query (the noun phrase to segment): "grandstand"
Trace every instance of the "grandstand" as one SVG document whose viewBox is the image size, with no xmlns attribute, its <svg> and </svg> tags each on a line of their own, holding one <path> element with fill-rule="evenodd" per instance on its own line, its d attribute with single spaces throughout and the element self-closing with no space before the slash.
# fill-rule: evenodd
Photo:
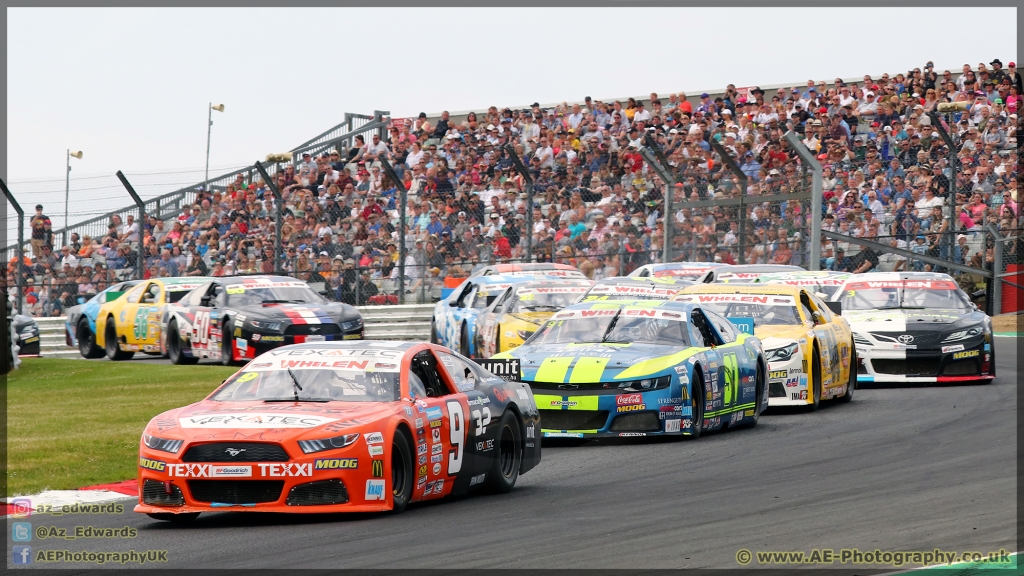
<svg viewBox="0 0 1024 576">
<path fill-rule="evenodd" d="M 391 119 L 382 111 L 339 126 L 295 148 L 292 164 L 267 166 L 283 194 L 283 270 L 322 287 L 329 298 L 359 304 L 395 297 L 426 303 L 439 297 L 445 278 L 465 276 L 487 263 L 502 261 L 555 261 L 575 265 L 595 280 L 663 260 L 665 193 L 671 188 L 675 203 L 694 202 L 673 212 L 671 259 L 809 265 L 810 201 L 777 198 L 811 191 L 809 171 L 787 145 L 782 133 L 792 130 L 823 166 L 823 229 L 978 268 L 993 267 L 988 224 L 1013 237 L 1020 226 L 1016 145 L 1022 79 L 1014 67 L 995 61 L 958 70 L 915 69 L 911 72 L 760 88 L 730 86 L 718 92 L 659 94 L 616 100 L 505 107 Z M 63 238 L 40 225 L 30 252 L 20 267 L 10 251 L 7 283 L 32 283 L 23 300 L 34 316 L 57 316 L 81 294 L 93 292 L 135 270 L 137 234 L 144 236 L 144 276 L 245 274 L 273 272 L 274 207 L 269 187 L 251 168 L 220 176 L 208 190 L 183 189 L 148 202 L 145 216 L 125 210 L 77 227 L 64 246 L 43 247 Z M 855 271 L 931 268 L 929 264 L 861 248 L 852 242 L 823 241 L 821 268 Z M 970 102 L 970 111 L 939 116 L 959 142 L 956 153 L 946 148 L 928 114 L 946 102 Z M 674 183 L 664 183 L 641 155 L 648 135 L 668 163 Z M 398 217 L 399 189 L 383 171 L 382 159 L 392 165 L 409 193 L 404 224 Z M 526 182 L 504 145 L 511 144 L 530 169 L 535 205 L 527 206 Z M 403 229 L 406 249 L 404 295 L 398 293 L 398 261 Z M 717 151 L 723 148 L 748 180 L 744 186 Z M 1011 242 L 1006 252 L 1016 262 L 1017 245 Z M 531 235 L 533 250 L 525 254 L 525 236 Z M 941 240 L 950 233 L 957 238 L 952 247 Z M 533 227 L 526 230 L 527 212 L 532 213 Z M 949 159 L 959 158 L 956 174 Z M 951 202 L 956 218 L 946 217 Z"/>
</svg>

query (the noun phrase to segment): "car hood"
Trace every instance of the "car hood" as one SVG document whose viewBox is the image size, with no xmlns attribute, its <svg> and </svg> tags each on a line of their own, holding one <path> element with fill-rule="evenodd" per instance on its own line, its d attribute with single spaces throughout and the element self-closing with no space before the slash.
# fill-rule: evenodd
<svg viewBox="0 0 1024 576">
<path fill-rule="evenodd" d="M 556 312 L 550 311 L 543 312 L 519 312 L 506 314 L 503 321 L 516 320 L 532 324 L 539 326 L 553 315 Z"/>
<path fill-rule="evenodd" d="M 966 317 L 974 316 L 975 312 L 966 314 L 962 311 L 950 310 L 931 309 L 928 310 L 843 310 L 842 317 L 846 319 L 853 329 L 858 331 L 879 332 L 900 332 L 912 330 L 931 331 L 957 322 Z"/>
<path fill-rule="evenodd" d="M 575 343 L 560 345 L 527 345 L 498 356 L 503 357 L 519 358 L 523 381 L 531 382 L 601 382 L 653 376 L 666 371 L 693 355 L 690 348 L 669 346 L 656 346 L 645 344 L 606 344 Z"/>
<path fill-rule="evenodd" d="M 807 337 L 808 329 L 802 325 L 766 325 L 755 328 L 755 336 L 761 340 L 767 350 L 769 347 L 769 342 L 787 340 L 797 340 Z"/>
<path fill-rule="evenodd" d="M 363 431 L 401 411 L 400 402 L 389 402 L 267 403 L 261 401 L 219 402 L 205 400 L 195 404 L 163 413 L 152 420 L 147 429 L 149 434 L 190 441 L 249 439 L 278 441 L 289 439 L 320 438 L 339 435 L 352 431 Z"/>
</svg>

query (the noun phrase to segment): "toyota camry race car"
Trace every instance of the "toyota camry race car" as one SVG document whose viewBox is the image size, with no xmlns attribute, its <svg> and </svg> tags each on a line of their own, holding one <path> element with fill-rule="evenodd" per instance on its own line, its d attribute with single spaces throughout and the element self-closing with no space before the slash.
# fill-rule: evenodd
<svg viewBox="0 0 1024 576">
<path fill-rule="evenodd" d="M 761 341 L 768 363 L 769 405 L 803 405 L 815 410 L 822 399 L 837 398 L 844 403 L 852 400 L 856 386 L 856 354 L 849 325 L 843 318 L 832 313 L 826 304 L 806 288 L 786 285 L 740 284 L 704 284 L 688 288 L 675 297 L 673 301 L 697 304 L 714 311 L 732 321 L 741 332 L 755 334 Z"/>
<path fill-rule="evenodd" d="M 589 302 L 611 300 L 669 300 L 684 288 L 692 285 L 694 283 L 684 279 L 670 276 L 658 277 L 627 277 L 609 277 L 599 281 L 577 300 L 577 302 Z"/>
<path fill-rule="evenodd" d="M 804 287 L 826 301 L 834 295 L 842 284 L 851 274 L 845 272 L 823 271 L 802 271 L 798 272 L 788 272 L 768 274 L 755 278 L 753 284 L 782 284 L 792 286 Z"/>
<path fill-rule="evenodd" d="M 482 316 L 501 294 L 512 285 L 536 280 L 586 280 L 585 276 L 574 268 L 563 265 L 558 265 L 569 269 L 525 271 L 510 270 L 503 274 L 470 277 L 463 282 L 446 297 L 440 300 L 435 306 L 431 322 L 431 343 L 438 343 L 458 351 L 465 356 L 472 358 L 479 355 L 478 346 L 479 341 L 477 333 Z M 529 265 L 502 265 L 520 267 Z"/>
<path fill-rule="evenodd" d="M 204 283 L 206 278 L 183 277 L 154 279 L 138 283 L 120 296 L 101 305 L 96 317 L 95 346 L 105 352 L 110 360 L 129 360 L 138 352 L 162 355 L 161 345 L 163 333 L 160 321 L 166 305 L 177 301 L 190 291 Z"/>
<path fill-rule="evenodd" d="M 351 305 L 328 301 L 302 281 L 288 277 L 270 276 L 216 277 L 197 288 L 175 305 L 168 306 L 161 321 L 166 336 L 164 346 L 173 364 L 192 364 L 203 358 L 217 360 L 226 365 L 237 361 L 251 359 L 268 350 L 288 344 L 359 339 L 363 338 L 363 323 L 361 314 Z"/>
<path fill-rule="evenodd" d="M 83 357 L 91 359 L 103 357 L 105 353 L 104 349 L 95 343 L 96 318 L 102 305 L 119 297 L 126 291 L 140 282 L 135 279 L 114 284 L 85 301 L 82 296 L 79 304 L 65 309 L 65 328 L 66 344 L 70 347 L 77 347 Z"/>
<path fill-rule="evenodd" d="M 703 432 L 730 426 L 754 426 L 767 403 L 767 366 L 761 344 L 755 336 L 738 333 L 728 320 L 698 304 L 642 300 L 580 302 L 553 315 L 522 347 L 479 362 L 496 374 L 508 374 L 531 385 L 540 411 L 543 437 L 572 438 L 665 435 L 699 436 Z"/>
<path fill-rule="evenodd" d="M 541 280 L 516 284 L 509 287 L 490 304 L 483 314 L 479 322 L 480 328 L 476 331 L 478 340 L 476 348 L 481 358 L 488 358 L 497 353 L 518 347 L 537 330 L 538 326 L 559 310 L 573 303 L 595 283 L 590 280 Z"/>
<path fill-rule="evenodd" d="M 921 272 L 882 272 L 854 275 L 847 279 L 832 299 L 841 303 L 844 316 L 851 326 L 859 359 L 859 382 L 946 382 L 975 381 L 990 382 L 996 375 L 991 319 L 983 312 L 979 311 L 951 277 L 945 274 Z"/>
<path fill-rule="evenodd" d="M 695 281 L 713 268 L 726 265 L 719 262 L 672 262 L 670 263 L 648 264 L 639 267 L 629 274 L 628 277 L 638 277 L 642 278 L 647 277 L 659 278 L 667 276 L 684 279 L 684 280 Z"/>
<path fill-rule="evenodd" d="M 785 272 L 796 272 L 803 271 L 801 267 L 789 265 L 765 264 L 757 264 L 755 265 L 733 265 L 716 267 L 709 270 L 700 277 L 694 280 L 695 283 L 751 283 L 757 278 L 764 275 Z"/>
<path fill-rule="evenodd" d="M 530 389 L 522 384 L 506 382 L 442 346 L 415 343 L 358 341 L 309 343 L 273 349 L 255 358 L 202 401 L 157 415 L 146 427 L 139 445 L 138 484 L 139 500 L 135 510 L 160 520 L 189 521 L 205 511 L 240 511 L 312 513 L 401 511 L 410 503 L 476 491 L 511 492 L 518 478 L 540 462 L 539 417 Z"/>
</svg>

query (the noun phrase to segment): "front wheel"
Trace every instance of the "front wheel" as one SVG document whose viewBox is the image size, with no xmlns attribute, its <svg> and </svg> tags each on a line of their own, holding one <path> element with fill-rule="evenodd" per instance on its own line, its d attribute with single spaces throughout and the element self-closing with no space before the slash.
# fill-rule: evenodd
<svg viewBox="0 0 1024 576">
<path fill-rule="evenodd" d="M 819 408 L 821 399 L 821 370 L 820 353 L 816 346 L 813 350 L 811 388 L 808 392 L 812 401 L 808 406 L 808 411 L 814 411 Z"/>
<path fill-rule="evenodd" d="M 470 353 L 470 344 L 468 332 L 468 328 L 464 323 L 461 330 L 460 347 L 460 353 L 467 358 L 471 358 Z"/>
<path fill-rule="evenodd" d="M 233 332 L 234 328 L 233 321 L 229 319 L 223 325 L 221 346 L 222 350 L 220 363 L 226 367 L 234 364 L 234 336 Z"/>
<path fill-rule="evenodd" d="M 439 344 L 439 339 L 437 335 L 436 321 L 432 319 L 430 329 L 430 343 L 435 344 Z"/>
<path fill-rule="evenodd" d="M 183 350 L 182 340 L 176 322 L 172 320 L 168 328 L 167 337 L 167 343 L 168 355 L 172 363 L 176 365 L 192 365 L 198 362 L 198 357 L 192 356 L 186 356 Z"/>
<path fill-rule="evenodd" d="M 118 345 L 118 339 L 112 317 L 108 319 L 105 331 L 105 352 L 107 357 L 113 361 L 122 361 L 129 360 L 134 356 L 133 352 L 122 351 Z"/>
<path fill-rule="evenodd" d="M 522 453 L 520 430 L 518 419 L 511 411 L 506 410 L 500 419 L 497 432 L 497 442 L 491 466 L 487 474 L 486 485 L 489 491 L 495 493 L 508 493 L 513 489 L 518 477 L 521 465 Z"/>
<path fill-rule="evenodd" d="M 195 520 L 200 514 L 198 511 L 193 513 L 147 513 L 148 516 L 156 520 L 167 521 L 174 523 L 181 524 L 189 523 Z"/>
<path fill-rule="evenodd" d="M 393 501 L 392 512 L 397 513 L 403 511 L 411 499 L 414 484 L 413 475 L 413 464 L 411 448 L 405 434 L 396 429 L 393 440 L 391 454 L 391 476 Z"/>
<path fill-rule="evenodd" d="M 857 376 L 857 365 L 858 361 L 856 353 L 856 349 L 851 343 L 851 348 L 849 370 L 849 375 L 847 387 L 845 393 L 838 398 L 839 402 L 844 403 L 849 403 L 853 398 L 855 389 L 858 383 Z"/>
<path fill-rule="evenodd" d="M 78 323 L 76 329 L 76 336 L 80 353 L 84 358 L 91 359 L 102 358 L 105 354 L 105 350 L 96 345 L 94 332 L 89 325 L 88 319 L 83 316 Z"/>
<path fill-rule="evenodd" d="M 690 438 L 699 438 L 703 430 L 704 408 L 704 401 L 703 397 L 704 389 L 704 382 L 701 372 L 695 372 L 691 382 L 691 389 L 692 421 Z"/>
<path fill-rule="evenodd" d="M 766 392 L 766 377 L 765 372 L 762 366 L 758 363 L 755 380 L 755 404 L 752 417 L 749 417 L 738 427 L 743 428 L 752 428 L 756 426 L 758 422 L 762 403 Z"/>
</svg>

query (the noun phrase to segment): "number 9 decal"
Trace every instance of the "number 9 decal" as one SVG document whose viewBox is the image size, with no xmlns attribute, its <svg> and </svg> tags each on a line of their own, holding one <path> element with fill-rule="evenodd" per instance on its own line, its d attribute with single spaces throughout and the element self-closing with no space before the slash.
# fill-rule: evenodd
<svg viewBox="0 0 1024 576">
<path fill-rule="evenodd" d="M 455 475 L 460 471 L 464 453 L 464 445 L 466 434 L 464 423 L 464 411 L 462 405 L 456 401 L 447 401 L 447 408 L 449 417 L 450 441 L 453 448 L 449 453 L 448 464 L 448 475 Z"/>
</svg>

